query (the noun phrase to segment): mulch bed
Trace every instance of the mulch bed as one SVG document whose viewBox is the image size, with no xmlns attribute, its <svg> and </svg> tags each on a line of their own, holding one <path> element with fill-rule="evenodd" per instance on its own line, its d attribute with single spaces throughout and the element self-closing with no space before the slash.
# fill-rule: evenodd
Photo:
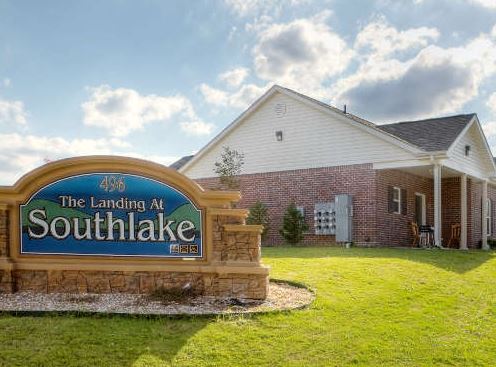
<svg viewBox="0 0 496 367">
<path fill-rule="evenodd" d="M 152 315 L 212 315 L 250 313 L 257 313 L 298 309 L 307 307 L 315 299 L 315 294 L 308 289 L 301 286 L 293 285 L 280 281 L 270 282 L 267 300 L 262 301 L 232 298 L 224 299 L 217 299 L 213 297 L 199 296 L 177 301 L 158 300 L 146 295 L 132 294 L 91 294 L 43 293 L 21 292 L 10 294 L 0 294 L 0 312 L 69 312 L 117 314 Z"/>
</svg>

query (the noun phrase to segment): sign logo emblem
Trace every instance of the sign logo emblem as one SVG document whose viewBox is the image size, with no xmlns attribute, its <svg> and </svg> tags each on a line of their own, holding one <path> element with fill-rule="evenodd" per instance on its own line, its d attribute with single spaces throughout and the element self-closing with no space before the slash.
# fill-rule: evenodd
<svg viewBox="0 0 496 367">
<path fill-rule="evenodd" d="M 20 206 L 21 253 L 26 254 L 93 255 L 114 256 L 133 256 L 181 258 L 203 257 L 202 226 L 202 213 L 184 193 L 164 183 L 143 176 L 121 173 L 94 173 L 68 177 L 47 185 L 34 194 L 26 203 Z"/>
</svg>

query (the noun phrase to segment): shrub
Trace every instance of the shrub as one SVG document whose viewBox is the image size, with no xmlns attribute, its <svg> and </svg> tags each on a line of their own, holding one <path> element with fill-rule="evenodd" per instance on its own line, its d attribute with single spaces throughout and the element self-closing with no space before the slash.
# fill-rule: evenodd
<svg viewBox="0 0 496 367">
<path fill-rule="evenodd" d="M 215 166 L 214 171 L 218 176 L 221 184 L 231 190 L 239 188 L 239 180 L 237 176 L 241 173 L 241 169 L 244 163 L 244 154 L 225 146 L 221 155 L 220 160 L 214 163 Z"/>
<path fill-rule="evenodd" d="M 245 223 L 250 224 L 256 224 L 264 226 L 262 234 L 262 240 L 266 237 L 269 227 L 270 228 L 269 224 L 270 220 L 267 207 L 261 201 L 257 201 L 254 205 L 249 208 L 250 212 Z"/>
<path fill-rule="evenodd" d="M 305 222 L 304 217 L 296 207 L 295 203 L 291 203 L 288 207 L 285 214 L 283 218 L 283 228 L 279 231 L 280 233 L 288 244 L 295 245 L 302 241 L 304 232 L 308 230 L 308 226 Z"/>
</svg>

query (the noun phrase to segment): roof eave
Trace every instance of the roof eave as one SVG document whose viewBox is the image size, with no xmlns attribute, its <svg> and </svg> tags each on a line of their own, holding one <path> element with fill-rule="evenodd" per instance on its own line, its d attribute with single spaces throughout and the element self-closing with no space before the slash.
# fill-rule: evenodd
<svg viewBox="0 0 496 367">
<path fill-rule="evenodd" d="M 314 102 L 306 98 L 301 97 L 298 93 L 286 88 L 282 88 L 287 96 L 288 93 L 294 98 L 303 103 L 307 105 L 311 105 L 315 108 L 327 114 L 332 113 L 338 113 L 342 116 L 346 118 L 352 124 L 356 127 L 360 128 L 367 131 L 373 135 L 387 141 L 404 149 L 414 154 L 418 154 L 423 152 L 422 149 L 398 137 L 375 126 L 375 124 L 371 123 L 366 124 L 362 122 L 360 122 L 353 118 L 353 116 L 340 111 L 339 112 L 334 107 L 331 112 L 331 110 L 322 106 L 316 102 Z"/>
<path fill-rule="evenodd" d="M 457 144 L 467 132 L 473 124 L 477 124 L 476 125 L 479 131 L 482 136 L 484 145 L 487 152 L 490 158 L 492 169 L 493 167 L 493 175 L 496 176 L 496 163 L 494 162 L 494 158 L 486 137 L 483 130 L 479 120 L 477 114 L 475 114 L 467 125 L 460 133 L 450 146 L 447 152 L 450 156 L 451 155 Z"/>
<path fill-rule="evenodd" d="M 332 106 L 324 107 L 311 97 L 305 98 L 298 93 L 287 88 L 274 84 L 271 88 L 260 97 L 233 121 L 220 132 L 189 161 L 177 171 L 183 172 L 189 168 L 222 139 L 238 126 L 242 121 L 250 115 L 262 104 L 276 92 L 286 95 L 327 114 L 339 114 L 347 119 L 352 125 L 401 148 L 415 155 L 424 154 L 427 152 L 423 149 L 379 128 L 370 122 L 368 124 L 358 121 L 353 116 L 340 111 Z"/>
</svg>

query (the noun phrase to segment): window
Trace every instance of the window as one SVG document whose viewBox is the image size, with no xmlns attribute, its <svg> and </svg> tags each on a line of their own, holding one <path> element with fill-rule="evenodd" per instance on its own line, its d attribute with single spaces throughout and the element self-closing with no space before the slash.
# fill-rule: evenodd
<svg viewBox="0 0 496 367">
<path fill-rule="evenodd" d="M 407 189 L 402 189 L 399 187 L 388 186 L 388 212 L 391 213 L 406 215 L 407 213 Z"/>
<path fill-rule="evenodd" d="M 487 211 L 485 216 L 486 224 L 486 232 L 487 236 L 491 236 L 492 234 L 492 201 L 489 199 L 487 199 Z"/>
<path fill-rule="evenodd" d="M 393 205 L 393 212 L 399 214 L 401 213 L 401 189 L 397 187 L 393 187 L 393 199 L 392 197 Z"/>
</svg>

